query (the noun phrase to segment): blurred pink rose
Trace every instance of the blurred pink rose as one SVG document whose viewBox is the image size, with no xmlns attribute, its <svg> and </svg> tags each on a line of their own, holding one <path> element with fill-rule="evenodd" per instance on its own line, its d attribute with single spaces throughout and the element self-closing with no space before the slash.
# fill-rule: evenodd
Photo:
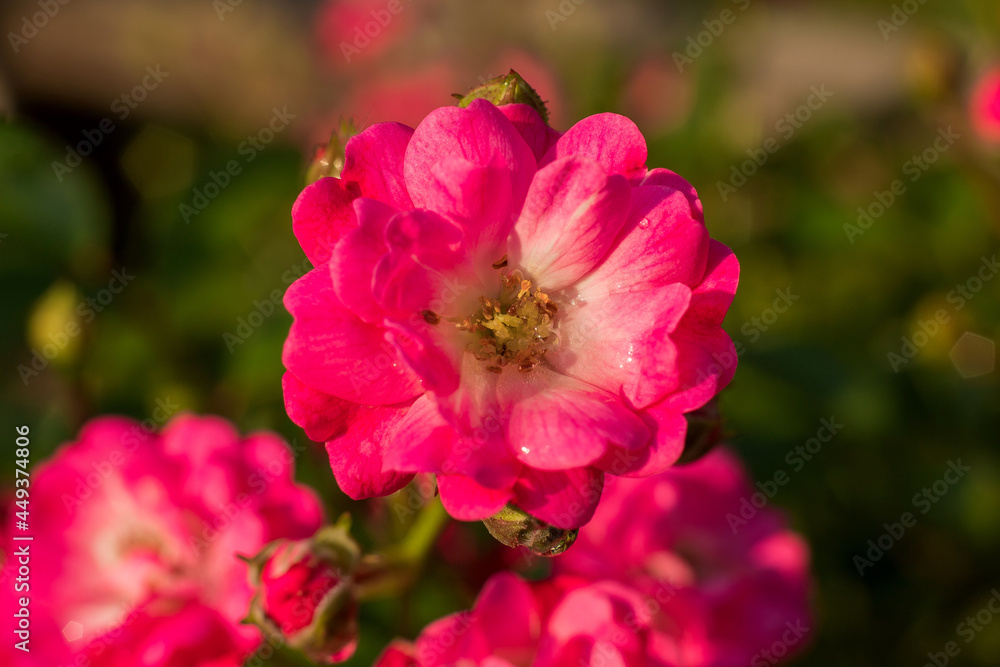
<svg viewBox="0 0 1000 667">
<path fill-rule="evenodd" d="M 315 22 L 317 39 L 326 57 L 327 64 L 334 70 L 346 70 L 358 64 L 376 60 L 411 33 L 416 22 L 413 14 L 418 5 L 410 0 L 326 0 L 319 9 Z"/>
<path fill-rule="evenodd" d="M 973 128 L 982 139 L 991 143 L 1000 143 L 1000 68 L 996 68 L 987 72 L 980 78 L 973 91 L 970 102 L 970 112 Z"/>
<path fill-rule="evenodd" d="M 304 189 L 292 211 L 294 232 L 315 269 L 289 287 L 284 303 L 295 319 L 284 348 L 286 408 L 312 439 L 325 442 L 340 487 L 354 499 L 390 493 L 402 487 L 415 472 L 436 473 L 442 502 L 453 517 L 468 521 L 489 517 L 511 502 L 543 521 L 565 530 L 586 524 L 597 505 L 605 474 L 651 475 L 671 465 L 683 450 L 687 413 L 703 405 L 732 379 L 736 360 L 734 345 L 721 326 L 737 285 L 739 265 L 730 249 L 708 237 L 700 202 L 692 186 L 670 170 L 646 168 L 646 141 L 631 120 L 615 114 L 591 115 L 561 135 L 547 126 L 533 108 L 518 103 L 499 107 L 479 98 L 466 108 L 446 107 L 433 111 L 415 130 L 393 122 L 373 126 L 348 140 L 342 178 L 323 178 Z"/>
<path fill-rule="evenodd" d="M 779 513 L 764 507 L 734 534 L 728 514 L 739 513 L 743 500 L 755 493 L 737 459 L 726 449 L 717 449 L 696 463 L 641 480 L 617 479 L 607 485 L 605 496 L 592 521 L 581 529 L 577 544 L 554 560 L 554 578 L 527 584 L 511 573 L 496 574 L 486 583 L 472 609 L 433 622 L 424 629 L 414 643 L 396 642 L 386 650 L 376 667 L 441 667 L 458 664 L 485 667 L 566 667 L 612 665 L 623 667 L 738 667 L 779 664 L 802 650 L 811 637 L 808 548 L 800 536 L 790 531 Z"/>
<path fill-rule="evenodd" d="M 498 573 L 486 582 L 473 608 L 441 619 L 427 626 L 413 644 L 397 642 L 389 646 L 376 663 L 376 667 L 447 667 L 455 665 L 474 667 L 573 667 L 580 665 L 619 665 L 631 667 L 671 667 L 676 665 L 676 648 L 667 638 L 651 632 L 650 615 L 643 611 L 644 600 L 638 592 L 615 582 L 595 582 L 573 577 L 561 577 L 542 583 L 527 583 L 511 573 Z"/>
<path fill-rule="evenodd" d="M 809 605 L 809 550 L 802 537 L 788 529 L 782 514 L 766 506 L 757 510 L 750 500 L 755 492 L 738 458 L 726 448 L 718 448 L 701 460 L 646 479 L 617 479 L 608 486 L 592 522 L 582 529 L 573 548 L 555 561 L 556 572 L 594 578 L 612 578 L 637 589 L 660 609 L 655 627 L 679 644 L 683 665 L 713 667 L 746 665 L 767 650 L 778 659 L 798 652 L 807 641 L 812 623 Z"/>
<path fill-rule="evenodd" d="M 664 133 L 684 123 L 691 113 L 694 100 L 693 82 L 694 74 L 689 72 L 682 75 L 668 58 L 653 56 L 645 59 L 638 64 L 629 76 L 622 94 L 622 104 L 627 114 L 634 118 L 639 126 L 658 133 Z"/>
<path fill-rule="evenodd" d="M 360 78 L 353 86 L 347 100 L 342 103 L 339 108 L 348 111 L 357 126 L 363 128 L 382 122 L 393 121 L 415 126 L 429 113 L 460 88 L 454 68 L 446 63 L 424 64 L 415 71 L 382 75 L 377 73 Z"/>
<path fill-rule="evenodd" d="M 14 665 L 88 664 L 94 667 L 236 667 L 261 642 L 261 632 L 241 623 L 253 593 L 238 554 L 251 555 L 276 538 L 311 536 L 323 519 L 320 503 L 311 491 L 292 482 L 293 454 L 278 436 L 261 432 L 242 439 L 229 423 L 219 418 L 182 415 L 172 420 L 160 434 L 150 434 L 134 421 L 112 417 L 97 418 L 85 425 L 76 441 L 63 446 L 48 460 L 38 464 L 30 479 L 30 543 L 8 541 L 12 550 L 28 543 L 31 555 L 30 566 L 31 653 L 18 651 Z M 4 643 L 9 643 L 11 611 L 18 603 L 9 586 L 3 588 Z M 17 565 L 8 559 L 6 575 Z"/>
</svg>

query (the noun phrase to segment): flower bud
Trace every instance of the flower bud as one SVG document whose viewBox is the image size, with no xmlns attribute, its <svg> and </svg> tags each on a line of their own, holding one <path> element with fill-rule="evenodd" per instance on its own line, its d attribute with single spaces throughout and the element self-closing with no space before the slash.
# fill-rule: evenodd
<svg viewBox="0 0 1000 667">
<path fill-rule="evenodd" d="M 352 119 L 341 119 L 338 128 L 332 132 L 328 144 L 317 149 L 312 162 L 307 171 L 306 178 L 307 185 L 325 177 L 331 177 L 340 178 L 345 162 L 345 147 L 348 140 L 358 132 Z"/>
<path fill-rule="evenodd" d="M 536 110 L 544 122 L 549 123 L 549 112 L 544 102 L 539 95 L 518 73 L 511 69 L 508 74 L 496 77 L 469 91 L 465 96 L 455 95 L 458 100 L 458 107 L 466 107 L 475 99 L 485 99 L 497 106 L 501 106 L 509 104 L 525 104 Z"/>
<path fill-rule="evenodd" d="M 267 636 L 281 635 L 288 645 L 302 651 L 314 662 L 327 663 L 341 662 L 351 657 L 356 647 L 358 635 L 358 603 L 353 576 L 360 557 L 359 548 L 349 535 L 345 520 L 334 526 L 324 527 L 309 540 L 281 540 L 271 543 L 259 554 L 249 561 L 251 584 L 256 590 L 247 620 L 261 628 Z"/>
<path fill-rule="evenodd" d="M 578 529 L 567 530 L 558 528 L 541 521 L 513 505 L 509 504 L 499 512 L 483 521 L 490 533 L 499 541 L 509 547 L 524 546 L 537 556 L 556 556 L 566 551 L 577 538 Z"/>
</svg>

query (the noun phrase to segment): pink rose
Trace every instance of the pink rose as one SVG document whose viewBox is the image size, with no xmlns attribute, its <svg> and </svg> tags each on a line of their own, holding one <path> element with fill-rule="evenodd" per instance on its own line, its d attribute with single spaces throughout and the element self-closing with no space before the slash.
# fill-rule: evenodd
<svg viewBox="0 0 1000 667">
<path fill-rule="evenodd" d="M 395 642 L 383 654 L 376 667 L 442 667 L 460 664 L 478 667 L 571 667 L 589 665 L 618 665 L 624 667 L 739 667 L 778 664 L 802 651 L 811 637 L 812 620 L 809 605 L 809 556 L 807 546 L 776 511 L 763 507 L 753 518 L 737 520 L 742 505 L 754 492 L 738 460 L 727 449 L 717 449 L 697 462 L 643 480 L 617 479 L 610 483 L 592 521 L 580 531 L 577 545 L 555 560 L 553 578 L 528 584 L 509 572 L 497 574 L 487 581 L 472 609 L 432 622 L 413 643 Z"/>
<path fill-rule="evenodd" d="M 455 90 L 460 88 L 459 79 L 454 67 L 449 62 L 424 62 L 418 67 L 400 72 L 395 70 L 380 72 L 359 78 L 350 89 L 347 100 L 338 106 L 338 115 L 343 110 L 349 110 L 353 118 L 364 126 L 391 120 L 409 124 L 416 124 L 435 108 Z"/>
<path fill-rule="evenodd" d="M 569 530 L 587 523 L 600 497 L 605 473 L 634 476 L 654 474 L 670 466 L 682 451 L 686 426 L 684 414 L 703 405 L 731 379 L 737 362 L 733 343 L 720 326 L 736 288 L 739 264 L 728 248 L 708 238 L 698 198 L 690 184 L 666 169 L 646 169 L 646 142 L 631 120 L 611 113 L 588 117 L 561 135 L 547 126 L 534 109 L 518 103 L 499 107 L 479 98 L 467 106 L 435 109 L 415 130 L 395 123 L 376 124 L 348 141 L 342 178 L 324 178 L 304 189 L 293 209 L 293 230 L 315 269 L 288 288 L 284 303 L 295 319 L 284 348 L 286 408 L 314 440 L 325 441 L 337 482 L 353 498 L 383 495 L 403 487 L 415 472 L 436 472 L 442 501 L 452 516 L 466 521 L 489 517 L 511 502 L 549 524 Z"/>
<path fill-rule="evenodd" d="M 560 577 L 544 583 L 527 583 L 511 573 L 498 573 L 486 582 L 473 608 L 436 621 L 425 628 L 413 645 L 397 642 L 389 646 L 376 663 L 376 667 L 446 667 L 454 665 L 477 667 L 569 667 L 580 665 L 620 665 L 630 667 L 671 667 L 676 665 L 676 647 L 666 638 L 652 632 L 649 615 L 643 611 L 644 600 L 638 592 L 614 582 L 594 582 L 571 577 Z"/>
<path fill-rule="evenodd" d="M 293 454 L 278 436 L 261 432 L 242 439 L 229 423 L 219 418 L 184 415 L 175 418 L 157 435 L 135 422 L 115 417 L 98 418 L 85 425 L 76 441 L 65 445 L 30 473 L 30 531 L 17 531 L 11 515 L 8 534 L 31 534 L 30 590 L 19 594 L 5 584 L 2 597 L 4 637 L 11 638 L 11 613 L 21 594 L 30 596 L 31 624 L 30 653 L 16 651 L 16 665 L 82 664 L 84 658 L 94 667 L 124 667 L 138 664 L 161 667 L 236 667 L 262 641 L 258 629 L 241 624 L 253 593 L 237 554 L 258 552 L 266 543 L 281 537 L 300 538 L 313 534 L 322 521 L 321 505 L 312 491 L 293 483 Z M 8 557 L 4 576 L 13 576 L 18 564 Z M 26 543 L 10 541 L 3 545 L 9 554 Z"/>
<path fill-rule="evenodd" d="M 315 18 L 316 37 L 326 56 L 326 63 L 336 71 L 345 70 L 379 59 L 382 55 L 410 35 L 415 27 L 415 5 L 397 0 L 325 0 Z"/>
<path fill-rule="evenodd" d="M 657 607 L 659 619 L 655 626 L 678 643 L 685 666 L 724 667 L 749 664 L 765 650 L 777 658 L 795 654 L 807 643 L 812 623 L 809 605 L 809 550 L 802 537 L 790 530 L 780 512 L 765 506 L 758 510 L 751 499 L 756 492 L 737 457 L 722 446 L 693 464 L 675 467 L 658 476 L 640 480 L 618 479 L 608 486 L 593 520 L 579 533 L 576 545 L 555 561 L 555 572 L 591 578 L 611 578 L 637 589 Z"/>
</svg>

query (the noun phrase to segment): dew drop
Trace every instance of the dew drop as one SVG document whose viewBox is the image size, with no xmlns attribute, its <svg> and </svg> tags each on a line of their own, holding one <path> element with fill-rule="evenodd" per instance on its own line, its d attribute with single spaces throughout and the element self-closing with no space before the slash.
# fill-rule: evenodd
<svg viewBox="0 0 1000 667">
<path fill-rule="evenodd" d="M 648 218 L 644 218 L 638 223 L 638 227 L 642 229 L 647 229 L 650 225 L 649 219 Z"/>
</svg>

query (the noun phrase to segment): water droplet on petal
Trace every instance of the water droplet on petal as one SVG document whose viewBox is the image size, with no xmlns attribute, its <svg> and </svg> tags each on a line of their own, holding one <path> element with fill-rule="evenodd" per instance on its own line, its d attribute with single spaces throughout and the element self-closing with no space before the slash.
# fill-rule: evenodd
<svg viewBox="0 0 1000 667">
<path fill-rule="evenodd" d="M 522 446 L 521 449 L 522 453 L 526 454 L 530 454 L 530 450 L 528 447 Z"/>
<path fill-rule="evenodd" d="M 648 218 L 644 218 L 638 223 L 638 227 L 642 229 L 646 229 L 650 226 L 650 222 Z"/>
</svg>

